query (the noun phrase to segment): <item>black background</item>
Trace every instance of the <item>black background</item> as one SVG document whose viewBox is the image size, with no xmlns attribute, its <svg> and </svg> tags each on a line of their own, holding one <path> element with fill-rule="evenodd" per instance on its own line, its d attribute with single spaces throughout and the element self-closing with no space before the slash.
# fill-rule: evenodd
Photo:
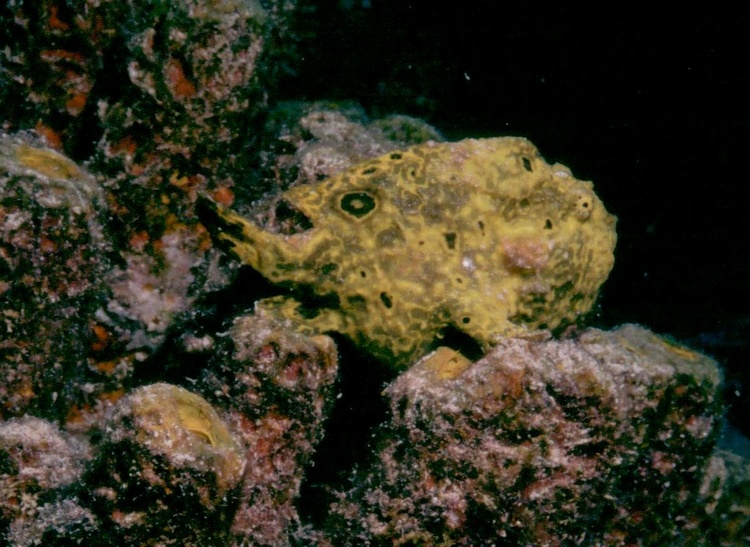
<svg viewBox="0 0 750 547">
<path fill-rule="evenodd" d="M 750 366 L 750 261 L 748 181 L 750 40 L 748 9 L 711 6 L 699 9 L 680 4 L 680 11 L 617 8 L 614 4 L 593 8 L 473 1 L 447 3 L 394 0 L 300 2 L 298 57 L 282 85 L 282 99 L 356 99 L 375 117 L 395 113 L 415 115 L 433 124 L 450 139 L 517 134 L 531 139 L 548 161 L 566 163 L 578 178 L 591 180 L 608 209 L 619 218 L 615 269 L 603 289 L 598 324 L 608 327 L 634 321 L 663 334 L 669 334 L 715 356 L 725 366 L 735 415 L 742 422 L 750 406 L 743 388 Z"/>
</svg>

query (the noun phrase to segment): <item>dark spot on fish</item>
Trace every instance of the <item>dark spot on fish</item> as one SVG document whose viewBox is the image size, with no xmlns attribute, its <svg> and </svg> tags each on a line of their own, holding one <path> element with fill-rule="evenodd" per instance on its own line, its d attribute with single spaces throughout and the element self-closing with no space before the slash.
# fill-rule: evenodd
<svg viewBox="0 0 750 547">
<path fill-rule="evenodd" d="M 364 192 L 351 192 L 344 195 L 340 200 L 340 208 L 346 213 L 358 219 L 363 218 L 375 208 L 377 204 L 375 197 L 368 193 Z"/>
<path fill-rule="evenodd" d="M 347 297 L 347 302 L 349 307 L 364 311 L 367 309 L 367 304 L 366 300 L 363 296 L 359 295 L 353 295 Z"/>
<path fill-rule="evenodd" d="M 456 233 L 451 232 L 443 234 L 445 238 L 448 248 L 451 250 L 455 249 L 455 246 L 457 237 Z"/>
</svg>

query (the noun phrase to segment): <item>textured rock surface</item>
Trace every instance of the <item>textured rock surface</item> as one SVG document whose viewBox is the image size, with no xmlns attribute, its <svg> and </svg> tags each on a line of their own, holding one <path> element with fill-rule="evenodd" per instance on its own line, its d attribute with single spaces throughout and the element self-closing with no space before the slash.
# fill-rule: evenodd
<svg viewBox="0 0 750 547">
<path fill-rule="evenodd" d="M 165 333 L 179 315 L 188 311 L 198 291 L 228 282 L 217 267 L 218 255 L 211 250 L 207 235 L 191 213 L 197 190 L 206 191 L 223 203 L 232 202 L 234 180 L 242 178 L 257 154 L 248 147 L 254 135 L 246 129 L 265 112 L 266 95 L 275 67 L 273 59 L 284 55 L 281 37 L 294 2 L 284 0 L 261 3 L 255 0 L 224 2 L 181 1 L 129 2 L 77 0 L 69 3 L 12 1 L 0 7 L 3 47 L 0 53 L 0 102 L 11 105 L 2 121 L 4 130 L 33 129 L 53 148 L 60 149 L 76 161 L 89 160 L 89 170 L 106 178 L 103 184 L 109 208 L 110 235 L 116 255 L 107 281 L 114 293 L 99 317 L 98 343 L 109 355 L 105 368 L 132 368 L 164 341 Z M 273 36 L 277 38 L 275 47 L 267 47 Z"/>
<path fill-rule="evenodd" d="M 92 545 L 286 545 L 298 538 L 311 538 L 314 534 L 302 528 L 295 506 L 305 470 L 323 433 L 323 423 L 331 404 L 337 369 L 337 352 L 332 340 L 324 335 L 310 338 L 284 331 L 266 317 L 251 315 L 239 318 L 220 345 L 213 363 L 193 385 L 214 402 L 213 406 L 196 393 L 163 382 L 134 389 L 112 407 L 90 447 L 43 420 L 27 417 L 0 423 L 0 521 L 4 535 L 16 545 L 58 544 L 76 542 Z"/>
<path fill-rule="evenodd" d="M 590 310 L 614 263 L 615 221 L 595 195 L 591 183 L 576 180 L 564 165 L 548 165 L 530 142 L 525 139 L 507 137 L 442 144 L 426 143 L 369 160 L 319 183 L 296 186 L 284 192 L 276 214 L 283 208 L 297 223 L 290 232 L 273 233 L 206 199 L 203 220 L 232 254 L 273 282 L 301 285 L 312 289 L 323 305 L 312 311 L 299 311 L 300 303 L 285 298 L 266 302 L 267 308 L 300 324 L 307 332 L 338 331 L 388 363 L 405 366 L 424 353 L 447 326 L 464 332 L 487 350 L 494 342 L 525 329 L 556 328 L 575 323 Z"/>
<path fill-rule="evenodd" d="M 35 536 L 37 522 L 44 519 L 54 506 L 55 494 L 80 479 L 85 463 L 89 456 L 88 446 L 83 442 L 61 431 L 48 421 L 28 416 L 21 418 L 16 418 L 0 423 L 0 529 L 7 532 L 7 539 L 14 545 L 24 544 Z"/>
<path fill-rule="evenodd" d="M 50 149 L 61 151 L 78 163 L 47 152 L 34 165 L 47 173 L 22 175 L 61 179 L 79 173 L 98 196 L 92 212 L 81 213 L 80 224 L 70 226 L 41 211 L 45 205 L 22 199 L 17 189 L 2 189 L 5 211 L 0 259 L 0 296 L 12 342 L 0 341 L 0 353 L 11 355 L 3 366 L 3 416 L 18 415 L 29 408 L 83 431 L 100 422 L 107 408 L 129 388 L 181 318 L 192 315 L 196 299 L 209 290 L 226 285 L 232 268 L 219 268 L 220 256 L 192 212 L 196 191 L 207 191 L 216 199 L 227 204 L 233 200 L 232 186 L 258 155 L 248 144 L 256 137 L 246 129 L 265 112 L 267 93 L 279 58 L 285 56 L 287 19 L 295 4 L 291 1 L 182 2 L 126 2 L 78 0 L 70 2 L 12 0 L 0 6 L 0 103 L 7 107 L 0 122 L 5 131 L 34 130 Z M 44 303 L 19 293 L 36 278 L 51 295 Z M 61 288 L 78 290 L 76 299 L 55 300 Z M 24 252 L 37 258 L 18 264 Z M 32 147 L 45 148 L 37 141 L 25 137 Z M 83 191 L 78 199 L 92 199 Z"/>
<path fill-rule="evenodd" d="M 90 542 L 91 537 L 106 538 L 107 544 L 132 545 L 178 544 L 187 545 L 226 544 L 232 515 L 237 503 L 237 495 L 245 464 L 244 452 L 216 411 L 203 398 L 180 387 L 163 383 L 157 383 L 133 390 L 114 407 L 104 427 L 102 440 L 96 447 L 96 453 L 79 486 L 80 504 L 97 517 L 95 531 L 85 530 L 85 536 L 74 525 L 57 530 L 59 540 Z M 47 538 L 56 537 L 51 529 L 46 529 Z"/>
<path fill-rule="evenodd" d="M 725 450 L 717 450 L 706 468 L 700 492 L 701 497 L 691 520 L 687 522 L 686 539 L 696 545 L 718 545 L 725 547 L 750 544 L 750 480 L 750 459 Z"/>
<path fill-rule="evenodd" d="M 528 545 L 571 543 L 626 545 L 641 542 L 652 545 L 678 543 L 688 519 L 698 502 L 703 470 L 711 454 L 720 420 L 717 390 L 721 378 L 716 363 L 705 357 L 669 343 L 644 329 L 628 325 L 611 332 L 586 330 L 576 339 L 558 341 L 509 339 L 475 364 L 425 359 L 404 373 L 386 389 L 393 412 L 373 468 L 354 477 L 354 485 L 334 508 L 329 526 L 334 544 L 349 543 L 501 544 Z"/>
<path fill-rule="evenodd" d="M 63 155 L 42 146 L 27 135 L 12 137 L 0 134 L 0 318 L 0 417 L 18 416 L 28 411 L 56 419 L 65 417 L 71 404 L 86 399 L 86 385 L 102 380 L 101 375 L 87 367 L 86 359 L 94 339 L 92 324 L 95 311 L 105 294 L 103 276 L 108 266 L 107 255 L 110 247 L 102 228 L 106 211 L 103 192 L 92 176 Z"/>
<path fill-rule="evenodd" d="M 207 372 L 199 385 L 220 405 L 230 409 L 239 436 L 246 447 L 247 463 L 240 502 L 232 527 L 234 543 L 240 545 L 285 545 L 298 533 L 300 524 L 295 505 L 305 470 L 323 433 L 323 423 L 331 404 L 338 363 L 336 348 L 331 339 L 325 336 L 308 337 L 288 332 L 262 314 L 238 317 L 229 333 L 228 355 Z"/>
<path fill-rule="evenodd" d="M 266 124 L 261 169 L 267 181 L 274 181 L 274 188 L 284 189 L 293 184 L 311 184 L 333 176 L 348 168 L 361 162 L 400 148 L 429 141 L 439 142 L 445 140 L 437 130 L 420 120 L 407 116 L 397 116 L 371 121 L 360 106 L 355 103 L 315 102 L 290 102 L 277 105 L 270 113 Z"/>
<path fill-rule="evenodd" d="M 242 149 L 246 121 L 258 115 L 265 103 L 265 86 L 273 67 L 260 59 L 271 33 L 284 33 L 285 17 L 294 4 L 287 1 L 234 0 L 227 2 L 205 2 L 194 0 L 144 2 L 76 0 L 69 2 L 10 0 L 0 10 L 4 41 L 1 101 L 15 105 L 4 118 L 5 129 L 35 128 L 77 160 L 92 155 L 97 140 L 106 153 L 121 157 L 128 172 L 134 173 L 158 151 L 163 162 L 182 158 L 184 162 L 203 161 L 217 153 L 223 153 L 222 162 L 234 160 L 225 153 Z"/>
</svg>

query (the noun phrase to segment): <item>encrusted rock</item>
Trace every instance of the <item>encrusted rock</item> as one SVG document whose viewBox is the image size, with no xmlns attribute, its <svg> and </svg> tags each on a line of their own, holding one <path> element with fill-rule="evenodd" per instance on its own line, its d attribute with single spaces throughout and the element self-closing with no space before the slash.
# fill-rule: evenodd
<svg viewBox="0 0 750 547">
<path fill-rule="evenodd" d="M 55 419 L 65 417 L 71 404 L 85 398 L 86 384 L 100 380 L 97 373 L 88 369 L 86 360 L 93 340 L 92 324 L 95 312 L 105 294 L 103 276 L 108 266 L 107 255 L 110 248 L 103 232 L 103 221 L 106 211 L 103 191 L 91 175 L 65 156 L 41 145 L 28 135 L 0 136 L 0 417 L 17 416 L 29 411 Z"/>
<path fill-rule="evenodd" d="M 83 505 L 97 517 L 100 523 L 98 532 L 115 544 L 145 545 L 178 543 L 182 545 L 219 545 L 226 540 L 245 465 L 244 450 L 217 413 L 205 399 L 180 387 L 163 383 L 158 383 L 135 389 L 114 407 L 103 432 L 103 440 L 97 447 L 97 453 L 85 475 L 80 494 Z"/>
<path fill-rule="evenodd" d="M 721 416 L 717 390 L 721 379 L 716 362 L 635 326 L 629 324 L 611 332 L 588 329 L 572 340 L 508 339 L 476 364 L 429 356 L 397 378 L 387 389 L 393 420 L 383 433 L 383 443 L 373 468 L 354 477 L 354 485 L 333 509 L 328 528 L 334 544 L 389 544 L 403 542 L 431 544 L 589 544 L 628 545 L 642 541 L 650 545 L 678 543 L 689 516 L 698 502 L 704 468 L 712 451 Z"/>
<path fill-rule="evenodd" d="M 37 547 L 41 545 L 59 545 L 63 544 L 94 545 L 110 545 L 107 538 L 101 535 L 95 515 L 72 498 L 65 498 L 40 506 L 33 520 L 20 520 L 12 525 L 6 538 L 13 547 Z"/>
<path fill-rule="evenodd" d="M 444 140 L 443 136 L 434 128 L 420 120 L 406 116 L 396 116 L 370 121 L 360 104 L 352 102 L 320 102 L 285 102 L 278 105 L 270 112 L 265 131 L 264 151 L 261 156 L 261 171 L 265 180 L 259 180 L 256 185 L 265 186 L 273 185 L 270 189 L 284 189 L 295 184 L 310 184 L 335 175 L 347 168 L 366 160 L 406 146 L 432 141 L 439 142 Z"/>
<path fill-rule="evenodd" d="M 300 524 L 295 504 L 305 470 L 323 433 L 323 424 L 331 404 L 338 363 L 336 347 L 328 336 L 309 337 L 288 332 L 280 325 L 261 314 L 237 317 L 227 337 L 226 356 L 207 370 L 199 385 L 216 406 L 227 408 L 240 438 L 246 447 L 247 462 L 240 502 L 232 527 L 233 543 L 239 545 L 286 545 L 297 532 Z"/>
<path fill-rule="evenodd" d="M 80 479 L 90 451 L 85 443 L 61 431 L 50 422 L 29 416 L 0 422 L 0 530 L 7 530 L 15 545 L 21 544 L 21 538 L 29 535 L 29 531 L 49 509 L 48 504 L 55 500 L 56 492 Z"/>
<path fill-rule="evenodd" d="M 750 544 L 750 459 L 726 450 L 718 449 L 707 464 L 699 493 L 700 497 L 692 515 L 686 521 L 685 539 L 684 544 L 693 545 L 712 545 L 727 547 Z"/>
<path fill-rule="evenodd" d="M 109 209 L 108 225 L 115 259 L 107 280 L 115 295 L 103 306 L 95 327 L 96 345 L 106 350 L 105 370 L 120 369 L 119 376 L 159 348 L 169 328 L 180 315 L 188 312 L 199 292 L 228 283 L 226 274 L 217 267 L 219 257 L 191 211 L 197 190 L 207 191 L 218 200 L 230 204 L 236 179 L 242 179 L 257 156 L 248 146 L 255 134 L 247 128 L 265 112 L 267 91 L 276 70 L 274 60 L 284 54 L 287 19 L 294 6 L 294 0 L 207 2 L 201 0 L 153 1 L 76 0 L 71 2 L 13 0 L 0 8 L 0 19 L 7 42 L 0 51 L 0 103 L 8 106 L 0 123 L 6 131 L 34 129 L 51 147 L 63 151 L 77 161 L 87 161 L 88 169 L 102 177 Z"/>
<path fill-rule="evenodd" d="M 286 17 L 295 4 L 290 0 L 205 2 L 201 0 L 154 1 L 77 0 L 70 2 L 12 0 L 0 9 L 0 19 L 6 29 L 7 45 L 0 54 L 4 69 L 0 74 L 0 100 L 17 106 L 7 110 L 4 127 L 12 129 L 36 128 L 54 147 L 60 147 L 78 160 L 91 155 L 99 138 L 104 154 L 121 157 L 128 173 L 135 174 L 159 154 L 184 176 L 198 176 L 188 168 L 209 160 L 217 166 L 243 160 L 226 154 L 243 150 L 248 136 L 244 135 L 247 121 L 256 117 L 265 105 L 269 75 L 275 71 L 265 48 L 272 34 L 278 39 L 285 33 Z"/>
</svg>

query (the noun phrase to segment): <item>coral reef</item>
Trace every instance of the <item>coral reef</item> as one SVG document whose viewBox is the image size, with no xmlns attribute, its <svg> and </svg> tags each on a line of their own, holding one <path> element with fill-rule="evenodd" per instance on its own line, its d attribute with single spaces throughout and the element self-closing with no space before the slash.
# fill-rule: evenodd
<svg viewBox="0 0 750 547">
<path fill-rule="evenodd" d="M 303 475 L 323 431 L 322 426 L 333 399 L 332 391 L 337 369 L 337 351 L 331 339 L 325 336 L 308 337 L 286 332 L 262 314 L 237 318 L 210 368 L 196 384 L 216 405 L 181 387 L 160 382 L 135 389 L 115 404 L 91 447 L 61 433 L 49 423 L 35 418 L 21 418 L 0 424 L 0 452 L 3 456 L 0 485 L 3 495 L 0 517 L 15 545 L 54 544 L 71 540 L 94 545 L 145 545 L 168 544 L 193 545 L 285 545 L 296 538 L 311 537 L 302 527 L 295 505 Z"/>
<path fill-rule="evenodd" d="M 102 177 L 109 210 L 109 234 L 116 254 L 107 280 L 113 295 L 102 309 L 97 327 L 109 354 L 107 366 L 135 366 L 158 347 L 175 319 L 189 310 L 197 292 L 205 286 L 224 286 L 229 278 L 217 267 L 218 257 L 192 212 L 196 191 L 209 191 L 218 200 L 229 204 L 233 198 L 231 187 L 257 155 L 247 148 L 253 136 L 245 129 L 265 111 L 267 89 L 275 70 L 274 60 L 285 55 L 281 39 L 294 3 L 288 0 L 215 2 L 189 1 L 125 2 L 80 0 L 70 3 L 13 1 L 0 8 L 5 48 L 0 51 L 0 103 L 11 105 L 3 120 L 4 130 L 33 129 L 53 148 L 60 149 L 76 161 L 87 160 L 89 169 Z M 265 47 L 275 37 L 277 47 Z"/>
<path fill-rule="evenodd" d="M 290 0 L 215 2 L 188 0 L 176 2 L 53 1 L 33 2 L 14 0 L 0 6 L 0 103 L 7 107 L 1 123 L 4 131 L 33 130 L 41 139 L 24 136 L 30 147 L 47 150 L 37 155 L 32 167 L 48 178 L 87 177 L 87 191 L 98 196 L 89 218 L 105 216 L 101 227 L 91 227 L 89 234 L 56 227 L 50 217 L 26 240 L 16 228 L 3 230 L 3 261 L 42 240 L 44 266 L 29 271 L 45 284 L 91 287 L 74 301 L 29 302 L 17 281 L 12 291 L 2 290 L 12 343 L 3 341 L 1 351 L 14 355 L 4 366 L 4 416 L 19 415 L 29 409 L 84 431 L 101 420 L 106 409 L 133 384 L 133 376 L 162 345 L 180 317 L 194 313 L 194 301 L 208 290 L 228 285 L 232 268 L 219 268 L 220 257 L 193 213 L 193 202 L 199 189 L 228 204 L 234 199 L 231 188 L 258 156 L 247 147 L 254 136 L 245 129 L 263 114 L 277 59 L 286 56 L 284 36 L 294 3 Z M 13 223 L 35 214 L 26 200 L 2 190 Z M 25 266 L 10 262 L 0 270 L 3 290 L 8 288 L 8 275 L 22 277 Z M 54 275 L 44 269 L 63 264 Z M 73 161 L 51 151 L 64 152 Z M 4 155 L 3 168 L 11 156 Z"/>
<path fill-rule="evenodd" d="M 241 150 L 246 138 L 245 123 L 262 111 L 271 65 L 260 60 L 265 44 L 274 33 L 284 32 L 286 16 L 294 4 L 287 1 L 234 0 L 227 2 L 177 1 L 127 2 L 80 0 L 69 2 L 11 0 L 1 9 L 0 16 L 4 22 L 3 85 L 0 101 L 15 105 L 4 118 L 5 130 L 36 127 L 55 147 L 59 146 L 77 160 L 91 156 L 97 149 L 121 158 L 126 171 L 133 174 L 160 155 L 162 161 L 204 162 L 212 158 L 211 165 L 239 160 L 226 153 Z M 179 171 L 182 165 L 169 166 Z"/>
<path fill-rule="evenodd" d="M 561 544 L 658 545 L 679 543 L 684 526 L 697 501 L 702 478 L 720 423 L 718 389 L 721 379 L 717 364 L 706 357 L 675 345 L 638 326 L 627 325 L 611 332 L 589 329 L 570 341 L 506 339 L 483 359 L 473 364 L 424 359 L 401 375 L 386 390 L 392 412 L 372 468 L 355 476 L 353 486 L 334 507 L 328 527 L 333 544 L 503 544 L 526 545 Z"/>
<path fill-rule="evenodd" d="M 273 282 L 311 286 L 318 300 L 331 302 L 311 312 L 298 310 L 300 303 L 284 298 L 265 301 L 265 306 L 310 332 L 340 331 L 388 363 L 404 366 L 425 352 L 446 327 L 457 328 L 487 349 L 503 337 L 533 329 L 556 328 L 573 324 L 589 311 L 614 263 L 615 221 L 593 192 L 592 183 L 577 181 L 563 165 L 548 165 L 528 140 L 508 137 L 443 144 L 429 143 L 386 154 L 314 184 L 297 186 L 285 191 L 279 204 L 296 223 L 289 232 L 272 233 L 205 199 L 204 221 L 232 254 Z"/>
<path fill-rule="evenodd" d="M 399 114 L 372 121 L 356 102 L 284 102 L 267 108 L 275 77 L 294 47 L 288 37 L 296 0 L 124 0 L 10 0 L 0 6 L 0 313 L 0 540 L 9 545 L 84 545 L 594 544 L 740 544 L 750 542 L 750 460 L 714 447 L 722 411 L 717 395 L 721 377 L 714 361 L 631 324 L 611 332 L 571 329 L 590 308 L 613 263 L 614 222 L 587 182 L 577 181 L 563 165 L 548 165 L 525 138 L 499 138 L 445 143 L 441 134 L 422 120 Z M 327 474 L 311 471 L 329 465 L 330 448 L 352 455 Z M 386 409 L 365 425 L 351 408 L 376 406 Z M 351 396 L 352 374 L 358 377 L 369 399 Z M 217 241 L 253 267 L 244 268 L 220 251 Z M 198 202 L 213 237 L 195 214 Z M 398 366 L 377 368 L 372 355 Z"/>
<path fill-rule="evenodd" d="M 108 542 L 131 545 L 166 544 L 177 542 L 184 545 L 220 544 L 222 537 L 226 539 L 232 514 L 237 502 L 237 491 L 245 466 L 244 452 L 217 413 L 202 397 L 176 386 L 160 383 L 135 389 L 114 407 L 103 430 L 103 438 L 97 447 L 97 454 L 86 472 L 81 494 L 82 504 L 98 517 L 98 533 L 108 538 Z"/>
<path fill-rule="evenodd" d="M 274 183 L 272 190 L 284 189 L 294 184 L 311 184 L 336 175 L 342 171 L 361 162 L 400 148 L 429 141 L 439 142 L 444 140 L 441 134 L 423 121 L 407 116 L 396 116 L 370 121 L 360 106 L 354 103 L 316 102 L 312 103 L 288 102 L 276 106 L 270 113 L 266 125 L 261 170 L 265 179 Z M 263 180 L 256 181 L 262 185 Z"/>
<path fill-rule="evenodd" d="M 45 491 L 46 504 L 38 508 L 35 515 L 21 515 L 10 528 L 9 538 L 17 545 L 85 544 L 90 545 L 214 545 L 226 543 L 232 515 L 237 503 L 237 493 L 245 465 L 244 452 L 214 409 L 201 397 L 177 386 L 159 383 L 135 389 L 115 405 L 103 427 L 102 438 L 92 448 L 93 453 L 83 472 L 73 467 L 74 476 L 61 475 L 57 482 L 73 483 L 58 492 Z M 54 455 L 49 436 L 39 448 L 45 462 L 62 460 L 66 454 Z M 34 449 L 27 441 L 24 450 Z"/>
<path fill-rule="evenodd" d="M 637 536 L 667 544 L 710 537 L 725 545 L 745 537 L 743 461 L 730 454 L 711 455 L 720 409 L 715 397 L 720 378 L 712 361 L 631 325 L 613 332 L 583 331 L 577 338 L 554 341 L 542 330 L 522 338 L 501 340 L 496 350 L 476 363 L 444 347 L 402 374 L 387 389 L 392 415 L 381 431 L 372 466 L 361 461 L 349 487 L 340 491 L 326 522 L 313 527 L 300 518 L 296 506 L 304 478 L 335 397 L 336 348 L 327 336 L 295 334 L 274 309 L 260 301 L 253 313 L 237 317 L 228 333 L 197 337 L 187 332 L 179 338 L 185 345 L 212 356 L 192 382 L 183 376 L 182 383 L 211 402 L 174 385 L 158 384 L 129 390 L 102 421 L 104 413 L 137 377 L 126 371 L 111 398 L 103 382 L 83 381 L 76 374 L 47 378 L 40 386 L 52 385 L 69 399 L 53 416 L 72 430 L 91 431 L 90 447 L 44 421 L 29 417 L 3 423 L 3 465 L 0 482 L 8 495 L 2 514 L 7 540 L 17 545 L 81 542 L 92 544 L 268 545 L 414 541 L 427 543 L 493 541 L 544 542 L 559 538 L 624 543 Z M 12 218 L 50 214 L 39 203 L 72 217 L 80 215 L 81 235 L 70 240 L 100 251 L 84 277 L 86 298 L 111 303 L 111 276 L 103 240 L 101 190 L 74 162 L 24 136 L 5 138 L 5 187 Z M 77 371 L 97 372 L 106 355 L 118 355 L 123 332 L 97 321 L 108 315 L 87 304 L 75 318 L 89 329 L 86 343 L 76 355 Z M 4 257 L 21 257 L 48 278 L 74 279 L 77 269 L 65 269 L 53 259 L 33 261 L 42 246 L 6 244 Z M 85 420 L 65 409 L 86 393 L 97 405 Z M 28 333 L 4 349 L 28 351 Z M 166 258 L 189 268 L 190 260 L 171 253 Z M 42 463 L 25 476 L 23 470 L 36 456 Z M 56 477 L 49 470 L 54 464 L 68 470 Z M 39 298 L 41 312 L 52 301 Z M 44 276 L 33 281 L 47 288 Z M 40 355 L 56 355 L 48 346 Z M 17 407 L 18 414 L 36 406 Z"/>
</svg>

